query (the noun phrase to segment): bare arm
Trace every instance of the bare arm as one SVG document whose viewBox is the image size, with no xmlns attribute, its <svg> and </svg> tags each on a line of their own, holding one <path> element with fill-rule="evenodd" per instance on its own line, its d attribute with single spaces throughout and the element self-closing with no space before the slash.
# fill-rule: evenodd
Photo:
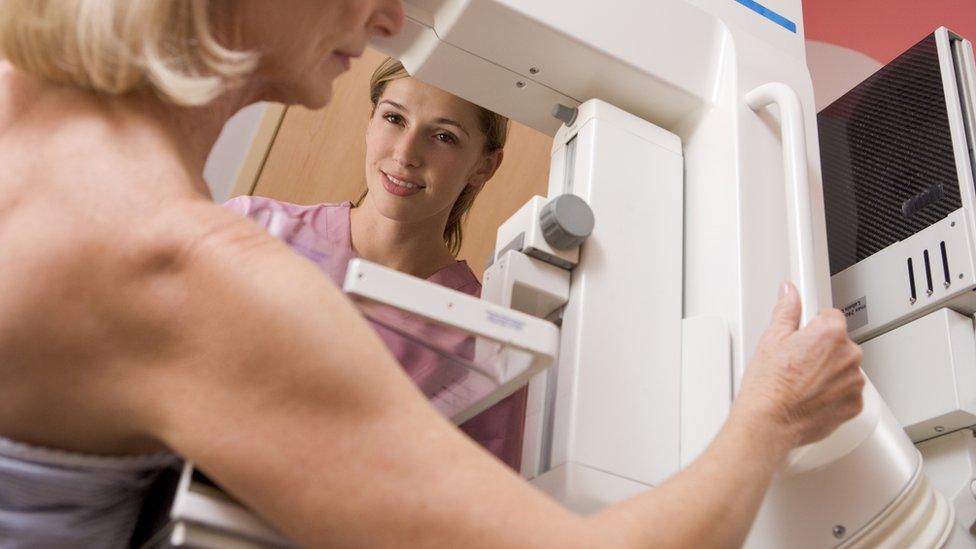
<svg viewBox="0 0 976 549">
<path fill-rule="evenodd" d="M 781 301 L 728 423 L 708 450 L 691 466 L 658 488 L 586 519 L 573 515 L 530 487 L 473 444 L 432 410 L 352 306 L 312 267 L 297 259 L 286 249 L 243 232 L 232 238 L 218 238 L 199 249 L 209 258 L 190 270 L 188 287 L 199 288 L 213 304 L 207 313 L 227 318 L 201 318 L 198 325 L 219 327 L 240 326 L 225 360 L 201 365 L 178 384 L 194 405 L 164 400 L 158 417 L 167 418 L 160 435 L 169 445 L 191 458 L 219 482 L 303 544 L 460 546 L 586 546 L 616 544 L 623 546 L 735 546 L 742 543 L 772 477 L 788 451 L 800 443 L 817 440 L 860 409 L 859 351 L 847 340 L 843 320 L 834 313 L 823 315 L 805 331 L 795 332 L 800 307 L 794 290 Z M 230 303 L 252 295 L 252 306 L 243 310 Z M 231 275 L 222 271 L 228 265 L 247 266 L 246 272 Z"/>
<path fill-rule="evenodd" d="M 787 299 L 757 353 L 727 426 L 699 460 L 662 486 L 586 519 L 572 514 L 526 484 L 465 437 L 430 407 L 351 304 L 310 264 L 252 224 L 201 199 L 141 198 L 135 193 L 123 204 L 62 207 L 51 214 L 55 194 L 19 206 L 22 217 L 7 217 L 5 251 L 20 259 L 0 274 L 0 299 L 0 374 L 0 434 L 33 443 L 86 452 L 140 452 L 159 447 L 159 440 L 192 460 L 226 488 L 303 545 L 370 546 L 731 546 L 742 541 L 771 477 L 790 447 L 826 434 L 860 406 L 856 347 L 846 339 L 842 320 L 824 314 L 814 325 L 796 333 L 796 296 Z M 74 220 L 72 211 L 100 213 Z M 22 238 L 27 229 L 37 240 Z"/>
</svg>

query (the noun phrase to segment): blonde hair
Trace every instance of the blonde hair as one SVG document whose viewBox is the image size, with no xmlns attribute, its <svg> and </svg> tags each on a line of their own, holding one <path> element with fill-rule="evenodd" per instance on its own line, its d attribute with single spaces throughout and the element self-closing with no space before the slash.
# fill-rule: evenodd
<svg viewBox="0 0 976 549">
<path fill-rule="evenodd" d="M 481 187 L 474 187 L 469 185 L 464 187 L 451 209 L 443 236 L 445 243 L 452 254 L 456 257 L 460 249 L 462 241 L 462 226 L 464 217 L 468 214 Z M 505 117 L 482 107 L 475 105 L 478 111 L 480 128 L 485 137 L 484 153 L 491 153 L 503 148 L 507 139 L 509 120 Z M 388 82 L 410 76 L 399 60 L 387 57 L 375 70 L 370 80 L 370 99 L 375 110 Z M 360 205 L 368 193 L 367 188 L 355 202 L 356 207 Z"/>
<path fill-rule="evenodd" d="M 22 70 L 61 85 L 69 85 L 107 95 L 120 95 L 148 87 L 173 103 L 186 106 L 198 106 L 206 104 L 237 83 L 257 65 L 256 53 L 230 50 L 218 43 L 210 29 L 210 0 L 2 0 L 0 11 L 0 55 Z"/>
</svg>

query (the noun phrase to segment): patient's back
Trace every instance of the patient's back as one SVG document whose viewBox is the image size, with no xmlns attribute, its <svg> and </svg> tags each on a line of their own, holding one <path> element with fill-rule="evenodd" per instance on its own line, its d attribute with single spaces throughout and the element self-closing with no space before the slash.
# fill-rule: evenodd
<svg viewBox="0 0 976 549">
<path fill-rule="evenodd" d="M 280 403 L 287 402 L 301 376 L 288 376 L 283 367 L 271 369 L 269 355 L 293 365 L 283 346 L 267 328 L 273 318 L 289 334 L 299 333 L 312 314 L 298 314 L 289 327 L 286 313 L 307 304 L 308 298 L 288 300 L 288 291 L 268 292 L 274 286 L 330 295 L 325 279 L 257 226 L 209 201 L 201 180 L 188 172 L 157 125 L 130 111 L 120 112 L 113 102 L 31 82 L 0 63 L 0 283 L 0 499 L 0 538 L 15 546 L 79 544 L 104 547 L 127 546 L 142 501 L 159 472 L 177 463 L 162 442 L 174 409 L 195 407 L 196 417 L 233 418 L 242 413 L 237 404 L 255 395 Z M 207 456 L 193 449 L 210 447 L 210 441 L 240 434 L 230 429 L 209 429 L 193 443 L 173 448 L 195 459 Z M 261 378 L 281 372 L 282 380 Z M 290 282 L 274 284 L 277 275 Z M 321 350 L 304 354 L 324 357 Z"/>
<path fill-rule="evenodd" d="M 80 106 L 68 98 L 71 92 L 50 91 L 35 98 L 24 92 L 17 74 L 4 71 L 0 73 L 0 187 L 0 249 L 4 260 L 0 273 L 0 370 L 5 381 L 0 388 L 0 434 L 23 441 L 107 453 L 154 449 L 153 443 L 128 432 L 134 419 L 123 412 L 107 384 L 100 382 L 99 376 L 121 375 L 138 361 L 152 357 L 142 349 L 165 343 L 170 327 L 164 311 L 153 314 L 140 287 L 150 280 L 161 282 L 159 300 L 166 301 L 166 276 L 179 270 L 178 253 L 164 254 L 166 241 L 178 251 L 181 226 L 161 227 L 178 186 L 167 183 L 175 174 L 145 148 L 152 140 L 114 121 L 100 119 L 97 105 Z M 50 376 L 48 366 L 58 364 L 57 376 Z"/>
<path fill-rule="evenodd" d="M 254 225 L 211 202 L 198 175 L 189 174 L 158 128 L 142 119 L 117 112 L 112 103 L 72 91 L 48 87 L 35 94 L 17 73 L 0 66 L 0 273 L 0 421 L 0 436 L 30 443 L 98 454 L 138 453 L 161 450 L 163 445 L 145 434 L 158 424 L 162 400 L 186 397 L 210 384 L 223 383 L 228 372 L 271 362 L 262 353 L 275 351 L 275 335 L 267 333 L 269 319 L 287 323 L 287 316 L 273 311 L 308 308 L 308 291 L 315 287 L 331 299 L 341 300 L 316 271 Z M 238 375 L 249 383 L 262 383 L 260 376 Z M 263 342 L 258 349 L 248 349 L 241 341 Z M 280 275 L 284 284 L 271 282 Z"/>
</svg>

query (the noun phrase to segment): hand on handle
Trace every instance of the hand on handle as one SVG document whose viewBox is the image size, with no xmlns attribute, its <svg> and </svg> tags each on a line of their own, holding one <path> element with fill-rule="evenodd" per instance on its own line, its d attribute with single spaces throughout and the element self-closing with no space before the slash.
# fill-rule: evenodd
<svg viewBox="0 0 976 549">
<path fill-rule="evenodd" d="M 845 421 L 855 417 L 863 408 L 862 391 L 866 380 L 859 369 L 862 353 L 860 348 L 848 338 L 844 315 L 836 309 L 823 310 L 800 329 L 801 305 L 798 293 L 793 285 L 787 282 L 783 286 L 770 323 L 762 337 L 754 357 L 744 374 L 740 392 L 733 406 L 764 414 L 771 428 L 782 429 L 800 446 L 823 439 Z"/>
</svg>

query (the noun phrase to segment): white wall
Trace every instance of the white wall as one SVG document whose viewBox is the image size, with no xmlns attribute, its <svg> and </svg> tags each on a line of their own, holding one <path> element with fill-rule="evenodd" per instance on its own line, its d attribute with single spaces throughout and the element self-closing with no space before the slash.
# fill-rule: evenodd
<svg viewBox="0 0 976 549">
<path fill-rule="evenodd" d="M 210 189 L 214 201 L 219 203 L 227 200 L 236 180 L 239 170 L 245 159 L 264 113 L 267 107 L 266 103 L 258 103 L 247 107 L 239 112 L 226 123 L 207 161 L 204 170 L 204 178 Z"/>
<path fill-rule="evenodd" d="M 845 47 L 814 40 L 806 40 L 806 57 L 814 88 L 816 108 L 818 112 L 829 105 L 859 83 L 882 67 L 878 61 L 860 52 Z"/>
</svg>

